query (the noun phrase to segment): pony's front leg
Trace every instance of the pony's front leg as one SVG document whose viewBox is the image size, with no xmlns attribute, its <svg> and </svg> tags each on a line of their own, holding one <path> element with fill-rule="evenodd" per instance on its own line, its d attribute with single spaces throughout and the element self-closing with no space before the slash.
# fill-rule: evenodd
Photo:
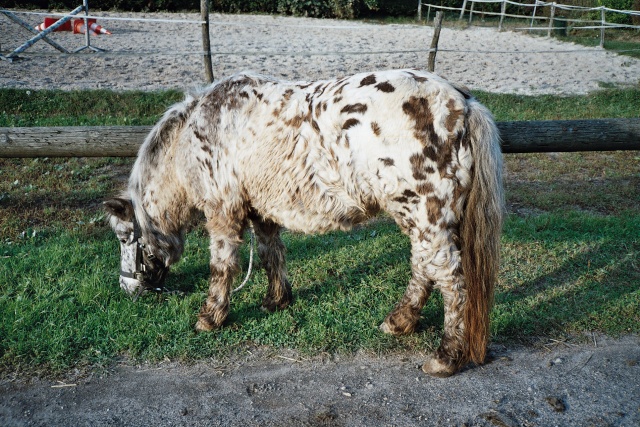
<svg viewBox="0 0 640 427">
<path fill-rule="evenodd" d="M 230 301 L 230 291 L 234 278 L 239 271 L 238 264 L 238 248 L 241 241 L 240 234 L 228 235 L 229 236 L 215 235 L 211 234 L 211 254 L 210 269 L 211 273 L 208 296 L 201 309 L 195 328 L 199 331 L 208 331 L 220 327 L 228 316 Z"/>
<path fill-rule="evenodd" d="M 261 263 L 267 274 L 269 285 L 268 291 L 262 303 L 262 308 L 267 311 L 272 312 L 278 309 L 284 309 L 292 302 L 292 291 L 291 286 L 287 279 L 287 274 L 285 260 L 285 254 L 286 250 L 284 245 L 280 238 L 280 226 L 270 221 L 262 221 L 254 220 L 254 228 L 258 243 L 258 250 Z"/>
</svg>

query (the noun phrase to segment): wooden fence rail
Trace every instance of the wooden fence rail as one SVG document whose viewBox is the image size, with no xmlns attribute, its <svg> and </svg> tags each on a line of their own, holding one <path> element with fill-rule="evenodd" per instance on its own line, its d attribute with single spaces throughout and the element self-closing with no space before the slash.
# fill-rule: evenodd
<svg viewBox="0 0 640 427">
<path fill-rule="evenodd" d="M 87 127 L 24 127 L 0 128 L 0 158 L 67 157 L 135 157 L 138 149 L 152 126 L 89 126 Z M 640 117 L 632 119 L 610 119 L 588 120 L 499 122 L 498 126 L 502 139 L 502 152 L 508 153 L 640 150 Z"/>
</svg>

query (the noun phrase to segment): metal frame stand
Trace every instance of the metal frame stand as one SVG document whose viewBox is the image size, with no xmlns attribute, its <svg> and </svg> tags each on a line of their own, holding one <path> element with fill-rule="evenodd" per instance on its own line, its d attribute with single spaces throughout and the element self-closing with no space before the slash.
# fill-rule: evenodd
<svg viewBox="0 0 640 427">
<path fill-rule="evenodd" d="M 88 23 L 88 19 L 89 11 L 88 0 L 83 0 L 83 7 L 85 14 L 84 20 L 85 32 L 85 46 L 84 46 L 73 51 L 73 53 L 77 53 L 86 49 L 89 49 L 95 52 L 105 52 L 106 50 L 96 47 L 91 45 L 90 40 L 90 31 Z"/>
<path fill-rule="evenodd" d="M 7 55 L 0 54 L 0 59 L 10 62 L 21 59 L 18 55 L 23 52 L 37 42 L 43 40 L 62 53 L 76 53 L 86 49 L 89 49 L 95 52 L 104 52 L 106 50 L 90 45 L 90 30 L 88 24 L 88 19 L 89 11 L 88 0 L 83 0 L 83 5 L 76 8 L 66 16 L 59 20 L 49 27 L 44 30 L 39 32 L 34 29 L 26 22 L 19 18 L 14 13 L 0 8 L 0 12 L 8 18 L 22 27 L 36 35 Z M 71 52 L 46 37 L 65 23 L 72 19 L 72 17 L 83 11 L 85 12 L 84 22 L 85 24 L 85 46 Z"/>
</svg>

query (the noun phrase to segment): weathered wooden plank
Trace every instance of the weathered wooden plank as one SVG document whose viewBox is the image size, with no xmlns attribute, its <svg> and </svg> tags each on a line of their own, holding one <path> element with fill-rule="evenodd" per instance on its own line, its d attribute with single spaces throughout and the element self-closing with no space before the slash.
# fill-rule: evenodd
<svg viewBox="0 0 640 427">
<path fill-rule="evenodd" d="M 87 127 L 28 127 L 0 128 L 0 157 L 135 157 L 139 148 L 152 126 L 89 126 Z"/>
<path fill-rule="evenodd" d="M 501 122 L 497 123 L 502 139 L 502 152 L 508 153 L 557 152 L 596 151 L 640 150 L 640 118 L 626 119 L 571 120 L 549 121 L 529 121 Z"/>
<path fill-rule="evenodd" d="M 536 121 L 502 122 L 497 123 L 503 141 L 502 148 L 504 153 L 559 152 L 592 151 L 640 150 L 640 118 L 629 119 L 572 120 L 568 121 Z M 92 127 L 30 127 L 0 128 L 0 157 L 134 157 L 152 126 L 94 126 Z"/>
</svg>

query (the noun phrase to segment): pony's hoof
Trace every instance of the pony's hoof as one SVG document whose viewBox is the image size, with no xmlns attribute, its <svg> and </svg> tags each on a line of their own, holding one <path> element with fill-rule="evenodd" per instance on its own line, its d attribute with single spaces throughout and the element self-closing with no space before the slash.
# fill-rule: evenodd
<svg viewBox="0 0 640 427">
<path fill-rule="evenodd" d="M 412 322 L 405 319 L 400 319 L 404 322 L 398 322 L 390 316 L 378 327 L 384 333 L 398 336 L 412 334 L 415 330 L 416 326 L 416 322 Z"/>
<path fill-rule="evenodd" d="M 273 301 L 275 300 L 265 298 L 261 306 L 261 311 L 271 313 L 275 312 L 279 310 L 283 310 L 287 308 L 290 304 L 290 300 L 284 300 L 279 302 Z"/>
<path fill-rule="evenodd" d="M 445 378 L 451 376 L 456 372 L 455 368 L 447 364 L 442 363 L 441 361 L 431 355 L 427 360 L 422 367 L 422 371 L 430 375 L 441 378 Z"/>
<path fill-rule="evenodd" d="M 195 326 L 195 330 L 198 332 L 206 332 L 211 331 L 215 329 L 219 326 L 216 325 L 208 319 L 203 317 L 199 317 L 197 322 Z"/>
<path fill-rule="evenodd" d="M 387 334 L 391 334 L 393 335 L 394 333 L 386 322 L 383 322 L 379 327 L 379 328 L 383 333 Z"/>
</svg>

